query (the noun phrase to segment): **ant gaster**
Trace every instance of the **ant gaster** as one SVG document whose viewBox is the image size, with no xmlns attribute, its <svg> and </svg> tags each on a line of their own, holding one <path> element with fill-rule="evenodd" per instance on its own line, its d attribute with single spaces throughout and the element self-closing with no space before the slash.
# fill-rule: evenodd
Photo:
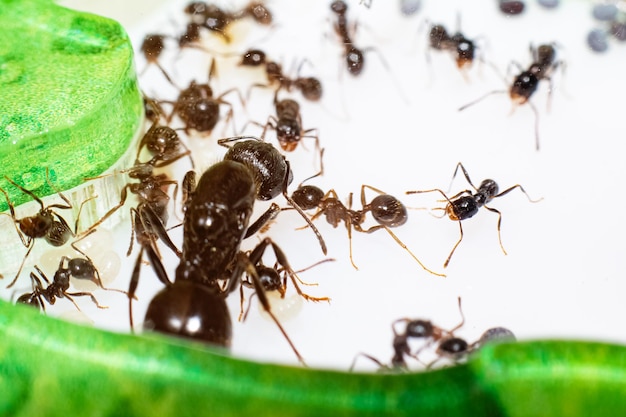
<svg viewBox="0 0 626 417">
<path fill-rule="evenodd" d="M 213 165 L 202 174 L 195 189 L 191 192 L 186 202 L 184 212 L 182 257 L 173 283 L 168 285 L 152 299 L 146 314 L 143 328 L 195 339 L 226 347 L 230 347 L 232 330 L 230 316 L 224 298 L 238 286 L 244 273 L 251 277 L 259 300 L 285 337 L 302 363 L 303 359 L 272 312 L 256 267 L 267 247 L 271 245 L 279 264 L 287 270 L 299 294 L 305 298 L 316 301 L 329 299 L 310 297 L 299 290 L 296 277 L 281 249 L 270 238 L 265 238 L 249 255 L 239 250 L 241 242 L 250 232 L 249 224 L 255 199 L 270 199 L 286 190 L 290 173 L 288 164 L 275 148 L 259 140 L 247 140 L 236 144 L 229 149 L 223 161 Z M 275 168 L 276 161 L 282 161 L 284 172 Z M 223 143 L 240 138 L 226 138 Z"/>
<path fill-rule="evenodd" d="M 508 90 L 494 90 L 471 102 L 459 108 L 460 112 L 489 96 L 495 94 L 508 93 L 514 105 L 520 105 L 528 103 L 534 114 L 535 118 L 535 128 L 536 150 L 539 150 L 539 115 L 536 108 L 530 99 L 537 89 L 540 81 L 545 80 L 549 81 L 550 87 L 548 94 L 548 109 L 550 106 L 550 102 L 552 91 L 552 81 L 551 77 L 554 72 L 562 63 L 561 61 L 556 61 L 556 50 L 554 44 L 543 44 L 536 48 L 530 48 L 533 61 L 526 71 L 520 68 L 521 72 L 515 77 Z"/>
<path fill-rule="evenodd" d="M 453 247 L 443 266 L 447 267 L 453 254 L 463 238 L 462 221 L 472 217 L 477 214 L 480 208 L 482 207 L 498 215 L 497 229 L 499 242 L 502 250 L 505 255 L 507 254 L 502 243 L 500 230 L 501 220 L 501 213 L 496 209 L 486 205 L 495 198 L 505 195 L 515 189 L 520 189 L 526 196 L 530 202 L 537 202 L 541 200 L 532 200 L 520 184 L 516 184 L 499 193 L 499 186 L 494 180 L 490 179 L 483 180 L 478 188 L 475 187 L 462 163 L 459 162 L 456 167 L 452 179 L 456 176 L 459 168 L 461 169 L 467 181 L 475 191 L 465 190 L 449 198 L 441 189 L 436 189 L 416 191 L 407 191 L 406 194 L 411 194 L 433 192 L 439 192 L 444 198 L 447 203 L 446 207 L 443 209 L 450 219 L 458 222 L 460 233 L 459 239 Z"/>
</svg>

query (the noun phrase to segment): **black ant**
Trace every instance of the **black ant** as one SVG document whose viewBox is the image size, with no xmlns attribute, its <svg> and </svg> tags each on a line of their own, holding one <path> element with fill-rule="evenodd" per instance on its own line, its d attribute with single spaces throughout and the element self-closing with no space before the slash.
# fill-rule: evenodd
<svg viewBox="0 0 626 417">
<path fill-rule="evenodd" d="M 35 307 L 45 312 L 44 300 L 51 305 L 55 304 L 57 298 L 66 298 L 72 302 L 76 308 L 80 311 L 80 309 L 72 297 L 79 296 L 88 296 L 98 308 L 102 309 L 107 308 L 99 304 L 91 292 L 68 292 L 70 285 L 70 278 L 73 276 L 80 279 L 90 279 L 89 276 L 92 271 L 85 263 L 73 260 L 64 256 L 61 261 L 52 281 L 52 283 L 38 266 L 34 267 L 39 276 L 32 272 L 30 274 L 33 291 L 22 295 L 17 299 L 18 303 L 30 305 Z M 45 288 L 42 280 L 47 284 Z"/>
<path fill-rule="evenodd" d="M 472 40 L 468 39 L 460 32 L 450 35 L 443 25 L 438 24 L 432 26 L 429 33 L 429 44 L 430 48 L 441 51 L 447 51 L 453 54 L 457 65 L 459 69 L 464 69 L 471 65 L 474 62 L 476 46 Z"/>
<path fill-rule="evenodd" d="M 243 107 L 245 102 L 236 88 L 229 89 L 216 97 L 213 95 L 213 91 L 209 84 L 199 84 L 192 80 L 190 85 L 185 89 L 180 92 L 176 101 L 171 103 L 175 106 L 167 119 L 168 125 L 171 120 L 172 116 L 176 114 L 185 124 L 184 130 L 188 135 L 190 129 L 207 134 L 213 130 L 219 120 L 220 114 L 220 105 L 227 105 L 229 108 L 226 118 L 226 124 L 231 119 L 234 125 L 232 104 L 222 98 L 230 93 L 235 92 L 239 93 L 239 97 Z M 209 83 L 215 71 L 215 62 L 213 59 L 209 71 Z"/>
<path fill-rule="evenodd" d="M 161 110 L 155 102 L 149 103 L 151 99 L 146 99 L 148 103 L 147 106 L 152 107 L 155 112 L 152 125 L 143 136 L 138 146 L 136 161 L 139 161 L 139 157 L 144 146 L 152 156 L 153 160 L 152 166 L 157 167 L 165 166 L 178 160 L 188 155 L 193 169 L 194 163 L 191 157 L 191 152 L 181 140 L 177 132 L 167 125 L 159 125 L 160 114 L 157 113 Z"/>
<path fill-rule="evenodd" d="M 561 61 L 556 61 L 556 49 L 554 44 L 542 44 L 536 48 L 530 47 L 531 54 L 533 59 L 532 63 L 527 70 L 522 70 L 514 79 L 508 90 L 494 90 L 471 102 L 459 108 L 459 112 L 481 101 L 485 98 L 493 94 L 508 93 L 515 106 L 528 103 L 532 110 L 535 116 L 535 128 L 536 150 L 539 150 L 539 115 L 536 108 L 530 99 L 537 89 L 540 81 L 545 80 L 550 81 L 550 88 L 548 94 L 548 109 L 550 106 L 550 102 L 552 91 L 552 81 L 551 76 L 562 63 Z"/>
<path fill-rule="evenodd" d="M 346 14 L 348 7 L 344 1 L 340 0 L 336 0 L 331 3 L 330 9 L 337 15 L 337 20 L 334 25 L 335 31 L 340 38 L 345 49 L 344 52 L 344 58 L 346 61 L 348 70 L 352 75 L 356 76 L 360 74 L 363 68 L 364 62 L 364 51 L 355 46 L 352 40 Z"/>
<path fill-rule="evenodd" d="M 483 180 L 478 188 L 475 187 L 462 163 L 459 162 L 455 169 L 452 180 L 456 175 L 460 167 L 467 181 L 475 191 L 465 190 L 449 198 L 441 189 L 434 189 L 418 191 L 407 191 L 406 194 L 412 194 L 432 192 L 439 192 L 444 198 L 447 203 L 446 207 L 438 210 L 444 210 L 450 219 L 458 222 L 460 233 L 459 239 L 453 247 L 443 266 L 447 267 L 454 252 L 463 239 L 462 221 L 472 217 L 483 207 L 492 212 L 498 215 L 497 229 L 500 246 L 505 255 L 507 254 L 502 243 L 500 230 L 501 220 L 501 213 L 496 209 L 486 205 L 492 200 L 507 194 L 514 189 L 518 189 L 524 193 L 530 202 L 537 202 L 542 200 L 533 200 L 520 184 L 516 184 L 499 193 L 498 183 L 491 179 L 487 179 Z"/>
<path fill-rule="evenodd" d="M 278 100 L 275 98 L 274 103 L 276 112 L 276 116 L 270 115 L 265 125 L 255 122 L 249 122 L 264 128 L 259 138 L 264 139 L 268 128 L 275 130 L 280 147 L 287 152 L 291 152 L 295 150 L 303 138 L 311 138 L 315 140 L 317 151 L 322 153 L 319 143 L 319 139 L 316 128 L 303 130 L 300 110 L 300 106 L 294 99 L 286 99 Z"/>
<path fill-rule="evenodd" d="M 379 365 L 380 369 L 386 371 L 404 371 L 408 369 L 408 365 L 405 358 L 410 357 L 419 361 L 418 355 L 424 348 L 428 347 L 434 343 L 439 343 L 444 342 L 445 345 L 443 349 L 447 348 L 448 340 L 454 339 L 454 332 L 463 326 L 465 319 L 461 306 L 461 300 L 459 296 L 458 301 L 459 311 L 462 319 L 460 323 L 451 330 L 446 330 L 433 324 L 430 320 L 405 318 L 397 319 L 392 323 L 393 339 L 392 344 L 394 352 L 390 365 L 385 365 L 379 360 L 369 354 L 361 353 L 357 356 L 353 362 L 350 371 L 354 368 L 358 356 L 363 356 Z M 415 339 L 426 340 L 426 344 L 412 354 L 409 343 L 410 339 Z M 405 324 L 403 331 L 398 332 L 396 327 L 400 322 Z"/>
<path fill-rule="evenodd" d="M 328 223 L 336 228 L 339 223 L 343 221 L 347 229 L 350 247 L 349 251 L 351 264 L 358 270 L 353 258 L 352 249 L 352 229 L 364 233 L 371 233 L 380 229 L 385 229 L 397 243 L 410 254 L 413 259 L 425 270 L 435 275 L 446 276 L 428 269 L 390 229 L 405 224 L 408 218 L 406 207 L 396 198 L 374 187 L 363 184 L 361 188 L 361 210 L 352 210 L 352 193 L 349 194 L 348 208 L 340 201 L 334 189 L 330 189 L 326 194 L 319 187 L 301 184 L 292 194 L 293 200 L 305 210 L 317 208 L 316 212 L 310 219 L 314 220 L 324 214 Z M 366 229 L 362 228 L 367 212 L 371 212 L 373 218 L 378 224 Z M 367 203 L 365 193 L 366 188 L 380 194 Z"/>
<path fill-rule="evenodd" d="M 320 301 L 329 299 L 311 297 L 301 292 L 297 284 L 297 277 L 279 246 L 268 238 L 263 239 L 249 255 L 239 250 L 241 242 L 249 233 L 249 225 L 255 199 L 268 200 L 281 193 L 285 195 L 290 176 L 289 164 L 273 146 L 258 140 L 247 140 L 230 147 L 223 161 L 213 165 L 203 173 L 186 202 L 184 212 L 182 257 L 173 283 L 169 284 L 153 298 L 146 313 L 144 324 L 145 329 L 191 338 L 226 347 L 230 347 L 232 330 L 230 316 L 224 299 L 240 285 L 242 274 L 247 274 L 251 279 L 257 295 L 262 305 L 279 328 L 300 361 L 305 362 L 272 312 L 256 266 L 267 247 L 271 246 L 279 264 L 288 271 L 298 293 L 307 300 Z M 239 137 L 222 139 L 222 143 L 243 139 Z M 162 281 L 168 281 L 163 271 Z"/>
<path fill-rule="evenodd" d="M 260 2 L 252 2 L 238 12 L 228 12 L 221 9 L 215 5 L 202 2 L 194 2 L 190 3 L 185 7 L 184 12 L 189 15 L 191 22 L 196 24 L 211 31 L 216 32 L 222 36 L 226 42 L 231 42 L 230 36 L 227 33 L 227 27 L 233 22 L 243 18 L 250 17 L 260 24 L 265 25 L 271 24 L 273 19 L 270 11 Z"/>
<path fill-rule="evenodd" d="M 48 168 L 46 171 L 46 179 L 48 183 L 57 193 L 64 203 L 56 203 L 45 206 L 42 200 L 31 191 L 21 186 L 8 177 L 4 176 L 12 185 L 31 197 L 40 205 L 40 209 L 37 214 L 18 219 L 15 212 L 15 208 L 9 197 L 8 192 L 1 187 L 0 190 L 4 195 L 9 207 L 10 214 L 4 213 L 0 213 L 11 217 L 13 221 L 17 232 L 23 244 L 28 249 L 15 276 L 7 288 L 11 288 L 15 283 L 20 275 L 25 263 L 33 248 L 36 240 L 42 238 L 49 244 L 56 247 L 62 246 L 75 236 L 78 223 L 78 215 L 75 224 L 74 232 L 70 227 L 65 219 L 53 209 L 72 209 L 73 206 L 66 196 L 56 189 L 50 181 Z"/>
<path fill-rule="evenodd" d="M 322 85 L 318 78 L 312 77 L 301 77 L 291 78 L 284 74 L 280 64 L 266 59 L 266 55 L 263 51 L 256 49 L 251 49 L 244 53 L 241 60 L 240 65 L 254 67 L 263 65 L 265 69 L 268 85 L 260 84 L 254 84 L 250 87 L 265 87 L 276 86 L 276 94 L 282 89 L 290 91 L 295 88 L 300 91 L 307 100 L 314 101 L 318 101 L 322 95 Z M 303 61 L 301 65 L 308 61 Z"/>
</svg>

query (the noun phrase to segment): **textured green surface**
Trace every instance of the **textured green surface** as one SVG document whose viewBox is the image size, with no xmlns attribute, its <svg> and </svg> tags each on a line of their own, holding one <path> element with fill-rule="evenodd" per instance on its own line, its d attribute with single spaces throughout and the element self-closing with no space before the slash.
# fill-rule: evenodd
<svg viewBox="0 0 626 417">
<path fill-rule="evenodd" d="M 41 197 L 55 192 L 46 184 L 45 171 L 49 167 L 52 182 L 63 191 L 83 183 L 83 177 L 97 176 L 116 162 L 127 149 L 139 125 L 142 107 L 133 65 L 133 54 L 130 42 L 123 28 L 116 22 L 105 18 L 60 7 L 47 0 L 0 0 L 0 112 L 0 186 L 8 191 L 12 200 L 17 205 L 31 199 L 5 181 L 5 174 Z M 3 197 L 0 201 L 0 210 L 7 210 Z"/>
<path fill-rule="evenodd" d="M 122 416 L 310 416 L 576 416 L 605 415 L 616 410 L 626 410 L 626 347 L 590 342 L 542 341 L 487 347 L 465 365 L 424 373 L 402 374 L 362 374 L 308 369 L 246 362 L 192 343 L 176 341 L 158 336 L 136 336 L 112 333 L 71 324 L 40 315 L 35 309 L 0 302 L 0 407 L 0 415 L 15 416 Z"/>
</svg>

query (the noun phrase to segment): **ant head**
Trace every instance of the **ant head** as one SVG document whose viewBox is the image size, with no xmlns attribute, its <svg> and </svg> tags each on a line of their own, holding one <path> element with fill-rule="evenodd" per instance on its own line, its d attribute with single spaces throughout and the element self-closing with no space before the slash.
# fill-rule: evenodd
<svg viewBox="0 0 626 417">
<path fill-rule="evenodd" d="M 290 118 L 284 118 L 279 120 L 279 122 L 276 127 L 277 136 L 279 143 L 281 147 L 284 151 L 289 152 L 295 150 L 301 138 L 301 132 L 300 125 L 297 120 Z"/>
<path fill-rule="evenodd" d="M 462 68 L 471 65 L 473 62 L 475 54 L 475 46 L 473 42 L 461 36 L 458 40 L 456 49 L 457 51 L 457 56 L 456 60 L 458 68 Z"/>
<path fill-rule="evenodd" d="M 259 276 L 259 279 L 265 291 L 279 291 L 283 289 L 282 281 L 280 275 L 276 269 L 262 265 L 257 265 L 257 272 Z"/>
<path fill-rule="evenodd" d="M 533 65 L 529 71 L 524 71 L 516 77 L 510 89 L 509 93 L 510 97 L 514 103 L 520 105 L 526 103 L 530 97 L 536 90 L 539 83 L 539 79 L 533 72 L 540 72 L 540 70 L 532 69 Z"/>
</svg>

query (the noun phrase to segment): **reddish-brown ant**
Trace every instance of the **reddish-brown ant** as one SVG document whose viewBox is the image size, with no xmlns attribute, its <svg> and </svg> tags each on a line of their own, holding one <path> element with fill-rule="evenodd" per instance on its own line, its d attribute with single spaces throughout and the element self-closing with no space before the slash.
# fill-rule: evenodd
<svg viewBox="0 0 626 417">
<path fill-rule="evenodd" d="M 482 181 L 478 188 L 474 186 L 464 166 L 459 162 L 456 167 L 452 179 L 456 176 L 459 168 L 461 169 L 467 181 L 475 191 L 465 190 L 453 196 L 449 197 L 440 189 L 435 189 L 415 191 L 407 191 L 406 194 L 412 194 L 432 192 L 439 192 L 444 198 L 447 203 L 446 207 L 438 210 L 444 210 L 450 219 L 458 222 L 460 233 L 459 239 L 453 247 L 443 266 L 447 267 L 453 254 L 463 238 L 462 221 L 469 218 L 473 217 L 479 210 L 482 207 L 498 215 L 497 229 L 499 242 L 502 250 L 505 255 L 507 254 L 502 243 L 500 230 L 501 220 L 501 213 L 496 209 L 486 205 L 494 199 L 507 194 L 513 190 L 518 189 L 524 193 L 530 202 L 537 202 L 541 200 L 532 200 L 520 184 L 516 184 L 499 193 L 498 183 L 491 179 L 486 179 Z"/>
<path fill-rule="evenodd" d="M 310 220 L 314 220 L 324 214 L 328 223 L 336 228 L 340 222 L 344 222 L 348 232 L 350 261 L 354 268 L 359 270 L 353 259 L 352 248 L 352 229 L 364 233 L 371 233 L 383 228 L 422 268 L 432 274 L 440 276 L 444 275 L 433 271 L 426 267 L 400 239 L 392 232 L 391 228 L 401 226 L 406 222 L 408 217 L 406 207 L 396 198 L 374 187 L 363 184 L 361 188 L 361 210 L 352 210 L 352 192 L 349 196 L 348 208 L 341 202 L 333 188 L 324 194 L 322 190 L 315 186 L 301 185 L 292 194 L 293 200 L 304 209 L 318 209 Z M 371 212 L 373 218 L 378 224 L 366 229 L 362 228 L 367 212 Z M 379 194 L 367 203 L 365 193 L 366 188 Z"/>
<path fill-rule="evenodd" d="M 550 102 L 552 91 L 552 75 L 557 68 L 562 65 L 562 61 L 556 61 L 556 49 L 554 44 L 543 44 L 536 48 L 530 48 L 533 61 L 526 71 L 520 68 L 521 72 L 515 77 L 508 90 L 494 90 L 471 102 L 459 108 L 460 112 L 471 106 L 494 94 L 508 93 L 515 106 L 528 103 L 534 114 L 535 118 L 535 128 L 536 150 L 539 150 L 539 115 L 536 108 L 530 99 L 537 89 L 541 80 L 546 80 L 550 82 L 550 88 L 548 94 L 548 109 L 550 106 Z"/>
<path fill-rule="evenodd" d="M 300 77 L 299 75 L 295 78 L 291 78 L 284 74 L 281 64 L 266 59 L 266 55 L 263 51 L 256 49 L 251 49 L 244 53 L 241 60 L 240 65 L 254 67 L 264 65 L 268 84 L 254 84 L 249 88 L 258 87 L 267 87 L 276 86 L 276 94 L 282 89 L 290 91 L 295 88 L 300 91 L 305 98 L 311 101 L 318 101 L 322 95 L 322 85 L 318 78 L 312 77 Z M 300 68 L 306 61 L 302 61 L 297 72 L 299 74 Z"/>
</svg>

